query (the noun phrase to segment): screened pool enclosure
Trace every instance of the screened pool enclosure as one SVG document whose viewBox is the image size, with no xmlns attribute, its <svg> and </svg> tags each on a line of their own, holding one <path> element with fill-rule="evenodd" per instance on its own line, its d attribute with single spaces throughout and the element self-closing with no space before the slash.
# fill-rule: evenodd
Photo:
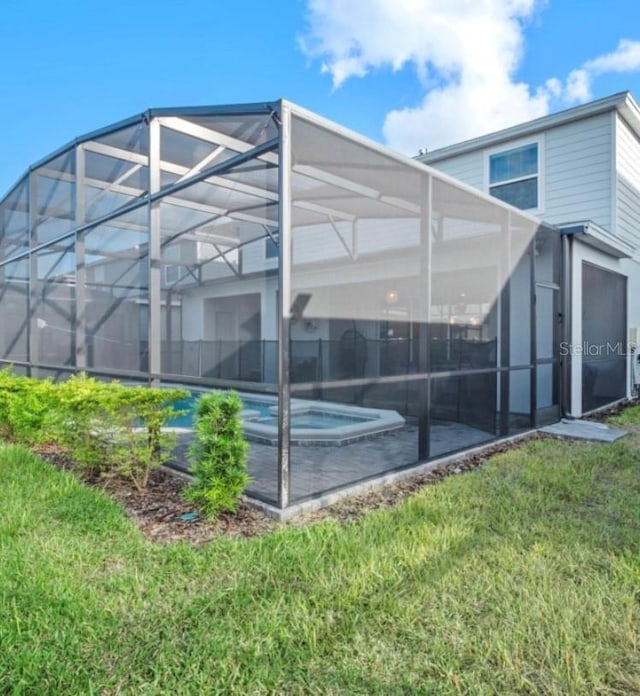
<svg viewBox="0 0 640 696">
<path fill-rule="evenodd" d="M 0 360 L 21 372 L 62 379 L 76 371 L 129 382 L 238 390 L 245 401 L 245 431 L 250 444 L 251 496 L 280 508 L 529 428 L 558 412 L 559 235 L 529 216 L 285 101 L 253 105 L 154 110 L 82 137 L 33 166 L 0 203 Z"/>
</svg>

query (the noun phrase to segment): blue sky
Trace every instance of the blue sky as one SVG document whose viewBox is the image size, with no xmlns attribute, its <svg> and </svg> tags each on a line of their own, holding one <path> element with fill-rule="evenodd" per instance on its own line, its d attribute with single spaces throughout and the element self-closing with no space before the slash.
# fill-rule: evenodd
<svg viewBox="0 0 640 696">
<path fill-rule="evenodd" d="M 78 135 L 142 111 L 149 107 L 248 102 L 287 98 L 370 137 L 414 155 L 423 145 L 432 148 L 629 88 L 640 99 L 640 3 L 633 0 L 547 0 L 292 0 L 228 2 L 217 0 L 148 1 L 25 0 L 21 3 L 6 1 L 0 10 L 0 86 L 3 96 L 0 114 L 0 196 L 7 190 L 29 165 Z"/>
</svg>

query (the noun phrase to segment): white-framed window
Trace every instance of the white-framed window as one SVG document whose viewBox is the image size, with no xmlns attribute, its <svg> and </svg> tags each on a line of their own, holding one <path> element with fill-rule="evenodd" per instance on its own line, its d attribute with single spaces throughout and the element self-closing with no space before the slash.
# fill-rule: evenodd
<svg viewBox="0 0 640 696">
<path fill-rule="evenodd" d="M 520 209 L 538 211 L 542 209 L 541 196 L 541 157 L 542 145 L 539 140 L 516 144 L 500 150 L 493 150 L 487 154 L 487 171 L 488 191 L 491 195 Z"/>
<path fill-rule="evenodd" d="M 180 281 L 181 277 L 181 270 L 180 266 L 174 265 L 166 265 L 163 267 L 164 271 L 164 282 L 165 286 L 172 286 L 176 284 Z"/>
</svg>

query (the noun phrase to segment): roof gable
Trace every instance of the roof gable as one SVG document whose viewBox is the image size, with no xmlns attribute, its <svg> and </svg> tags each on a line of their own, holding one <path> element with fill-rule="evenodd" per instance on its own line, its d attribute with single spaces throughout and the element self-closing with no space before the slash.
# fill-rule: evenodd
<svg viewBox="0 0 640 696">
<path fill-rule="evenodd" d="M 619 93 L 575 107 L 529 121 L 472 139 L 441 148 L 424 154 L 417 157 L 420 161 L 429 164 L 452 157 L 536 134 L 566 124 L 616 110 L 624 117 L 636 134 L 640 137 L 640 108 L 629 91 Z"/>
</svg>

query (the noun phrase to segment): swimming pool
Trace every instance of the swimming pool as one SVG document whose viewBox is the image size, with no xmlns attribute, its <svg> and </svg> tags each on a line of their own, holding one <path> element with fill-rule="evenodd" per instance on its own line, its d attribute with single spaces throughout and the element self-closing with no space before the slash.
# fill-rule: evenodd
<svg viewBox="0 0 640 696">
<path fill-rule="evenodd" d="M 186 399 L 176 402 L 173 406 L 174 410 L 187 412 L 183 415 L 171 420 L 168 424 L 170 427 L 189 428 L 193 427 L 194 419 L 195 403 L 197 399 L 203 392 L 199 392 L 193 391 L 191 396 Z M 249 416 L 254 417 L 257 413 L 259 418 L 268 418 L 273 415 L 271 409 L 274 405 L 274 401 L 275 397 L 269 397 L 269 400 L 261 400 L 252 398 L 252 395 L 242 394 L 241 396 L 244 407 L 242 414 L 244 420 Z"/>
<path fill-rule="evenodd" d="M 342 445 L 404 426 L 406 420 L 395 411 L 384 409 L 374 409 L 345 404 L 298 399 L 291 399 L 290 405 L 291 419 L 291 444 L 300 444 Z M 278 441 L 278 400 L 276 396 L 239 393 L 245 407 L 241 413 L 246 439 L 267 444 L 276 445 Z M 193 391 L 190 398 L 176 403 L 174 409 L 188 411 L 185 415 L 177 417 L 168 423 L 168 427 L 192 429 L 195 401 L 202 392 Z"/>
</svg>

